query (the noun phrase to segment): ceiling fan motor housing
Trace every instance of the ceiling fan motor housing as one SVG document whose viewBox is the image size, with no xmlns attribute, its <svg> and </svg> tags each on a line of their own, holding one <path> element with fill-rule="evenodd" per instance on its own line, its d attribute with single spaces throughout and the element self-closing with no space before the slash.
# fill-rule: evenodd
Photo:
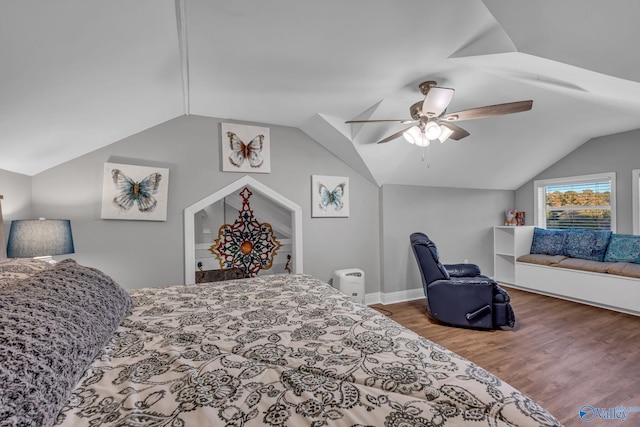
<svg viewBox="0 0 640 427">
<path fill-rule="evenodd" d="M 422 111 L 423 101 L 418 101 L 410 107 L 410 113 L 411 117 L 415 120 L 420 120 L 420 118 L 424 116 Z"/>
<path fill-rule="evenodd" d="M 433 87 L 437 86 L 437 82 L 435 81 L 430 80 L 422 83 L 419 86 L 419 88 L 422 94 L 426 96 L 429 90 Z"/>
</svg>

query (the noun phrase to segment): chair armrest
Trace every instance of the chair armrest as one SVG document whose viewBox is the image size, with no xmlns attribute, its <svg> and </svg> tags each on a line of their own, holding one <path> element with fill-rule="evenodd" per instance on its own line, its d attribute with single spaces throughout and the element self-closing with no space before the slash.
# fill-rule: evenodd
<svg viewBox="0 0 640 427">
<path fill-rule="evenodd" d="M 495 288 L 494 289 L 494 302 L 500 302 L 509 303 L 510 301 L 510 297 L 507 291 L 502 288 L 498 285 L 496 284 Z"/>
<path fill-rule="evenodd" d="M 463 277 L 452 277 L 449 281 L 449 283 L 456 284 L 466 284 L 474 286 L 478 286 L 481 285 L 486 286 L 488 285 L 492 287 L 492 298 L 493 302 L 500 303 L 510 303 L 510 297 L 507 291 L 502 288 L 496 283 L 494 279 L 488 277 L 483 275 L 478 276 L 472 277 L 467 276 Z"/>
<path fill-rule="evenodd" d="M 480 275 L 481 273 L 479 266 L 472 264 L 448 264 L 444 266 L 451 277 L 471 277 Z"/>
</svg>

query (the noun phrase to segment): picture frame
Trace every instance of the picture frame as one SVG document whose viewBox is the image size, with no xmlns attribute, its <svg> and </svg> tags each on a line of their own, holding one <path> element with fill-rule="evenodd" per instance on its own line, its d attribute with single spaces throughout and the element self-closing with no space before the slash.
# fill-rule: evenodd
<svg viewBox="0 0 640 427">
<path fill-rule="evenodd" d="M 349 217 L 349 178 L 336 176 L 312 175 L 311 180 L 312 217 Z"/>
<path fill-rule="evenodd" d="M 223 172 L 260 173 L 270 173 L 270 133 L 269 128 L 264 127 L 227 123 L 221 123 L 221 160 Z"/>
<path fill-rule="evenodd" d="M 167 212 L 169 169 L 163 168 L 111 163 L 105 163 L 104 168 L 101 219 L 127 220 L 166 221 Z"/>
</svg>

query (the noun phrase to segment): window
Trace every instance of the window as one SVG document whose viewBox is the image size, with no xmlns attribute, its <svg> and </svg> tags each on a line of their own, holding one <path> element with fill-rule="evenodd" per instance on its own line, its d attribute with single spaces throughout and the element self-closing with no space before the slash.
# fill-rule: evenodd
<svg viewBox="0 0 640 427">
<path fill-rule="evenodd" d="M 608 173 L 534 181 L 535 197 L 534 203 L 535 215 L 534 221 L 536 226 L 549 229 L 566 229 L 570 228 L 591 229 L 606 229 L 615 231 L 615 173 Z"/>
</svg>

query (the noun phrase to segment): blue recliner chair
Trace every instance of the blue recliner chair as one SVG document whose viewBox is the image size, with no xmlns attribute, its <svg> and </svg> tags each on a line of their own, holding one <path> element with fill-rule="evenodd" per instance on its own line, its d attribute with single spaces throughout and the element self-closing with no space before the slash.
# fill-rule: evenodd
<svg viewBox="0 0 640 427">
<path fill-rule="evenodd" d="M 428 308 L 428 315 L 442 322 L 450 325 L 474 328 L 495 329 L 501 326 L 514 327 L 515 317 L 510 302 L 509 294 L 492 279 L 486 276 L 481 275 L 480 268 L 474 264 L 464 264 L 444 265 L 440 263 L 438 251 L 435 245 L 425 233 L 412 233 L 410 237 L 411 246 L 416 258 L 421 275 Z"/>
</svg>

